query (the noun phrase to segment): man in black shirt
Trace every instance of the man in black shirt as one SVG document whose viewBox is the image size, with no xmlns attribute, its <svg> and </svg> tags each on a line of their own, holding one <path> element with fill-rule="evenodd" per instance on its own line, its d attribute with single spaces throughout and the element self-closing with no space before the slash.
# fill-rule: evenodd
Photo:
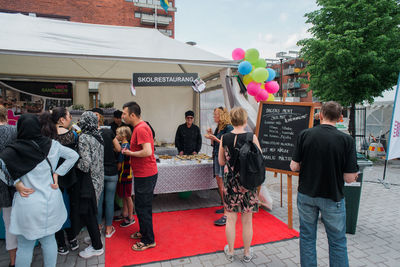
<svg viewBox="0 0 400 267">
<path fill-rule="evenodd" d="M 300 222 L 300 252 L 301 266 L 317 266 L 316 245 L 317 222 L 320 211 L 328 238 L 330 266 L 337 266 L 344 267 L 348 266 L 347 243 L 345 234 L 346 230 L 346 215 L 344 197 L 344 182 L 349 183 L 356 181 L 358 173 L 355 145 L 352 137 L 335 129 L 336 122 L 341 119 L 342 108 L 338 103 L 331 101 L 323 104 L 320 114 L 321 124 L 312 128 L 304 130 L 299 134 L 290 166 L 293 171 L 300 171 L 297 203 Z"/>
<path fill-rule="evenodd" d="M 133 128 L 131 125 L 128 125 L 123 122 L 122 121 L 121 117 L 122 115 L 122 111 L 118 110 L 115 110 L 113 114 L 113 122 L 108 125 L 110 126 L 112 131 L 113 131 L 114 135 L 116 135 L 116 129 L 122 126 L 126 126 L 130 127 L 130 128 L 132 132 Z"/>
<path fill-rule="evenodd" d="M 177 130 L 175 138 L 175 145 L 178 150 L 178 153 L 181 155 L 185 154 L 186 155 L 196 154 L 200 151 L 202 144 L 202 140 L 199 127 L 193 124 L 194 118 L 194 111 L 187 111 L 185 114 L 186 123 L 180 125 Z"/>
</svg>

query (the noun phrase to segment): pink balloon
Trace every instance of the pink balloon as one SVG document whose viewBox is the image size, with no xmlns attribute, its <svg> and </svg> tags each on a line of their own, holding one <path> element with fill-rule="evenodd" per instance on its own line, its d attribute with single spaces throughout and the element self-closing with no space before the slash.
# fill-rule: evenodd
<svg viewBox="0 0 400 267">
<path fill-rule="evenodd" d="M 240 60 L 244 59 L 245 55 L 245 51 L 244 50 L 240 48 L 237 48 L 233 50 L 232 55 L 233 60 Z"/>
<path fill-rule="evenodd" d="M 257 93 L 256 97 L 256 101 L 258 98 L 258 101 L 266 101 L 268 99 L 269 95 L 269 93 L 265 90 L 261 90 Z"/>
<path fill-rule="evenodd" d="M 259 91 L 263 89 L 261 89 L 261 84 L 259 83 L 257 83 L 253 81 L 251 82 L 247 85 L 247 90 L 248 94 L 252 96 L 256 96 Z"/>
<path fill-rule="evenodd" d="M 270 81 L 265 83 L 265 88 L 267 92 L 273 94 L 279 91 L 279 84 L 275 81 Z"/>
</svg>

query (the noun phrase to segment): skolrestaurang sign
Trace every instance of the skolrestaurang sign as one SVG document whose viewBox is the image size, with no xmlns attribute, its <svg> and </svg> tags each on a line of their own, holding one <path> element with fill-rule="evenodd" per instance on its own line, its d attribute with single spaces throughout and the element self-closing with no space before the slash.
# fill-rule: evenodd
<svg viewBox="0 0 400 267">
<path fill-rule="evenodd" d="M 132 83 L 134 87 L 162 86 L 192 86 L 194 80 L 198 77 L 198 73 L 133 73 Z"/>
</svg>

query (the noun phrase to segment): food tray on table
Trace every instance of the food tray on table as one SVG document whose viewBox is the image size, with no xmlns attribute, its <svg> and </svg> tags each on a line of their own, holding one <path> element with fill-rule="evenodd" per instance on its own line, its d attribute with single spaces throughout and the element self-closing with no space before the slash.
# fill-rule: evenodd
<svg viewBox="0 0 400 267">
<path fill-rule="evenodd" d="M 209 160 L 213 159 L 209 156 L 205 154 L 199 154 L 195 155 L 178 155 L 175 157 L 181 160 Z"/>
<path fill-rule="evenodd" d="M 179 155 L 175 156 L 167 155 L 163 154 L 165 155 L 158 155 L 159 162 L 165 164 L 189 165 L 194 164 L 203 164 L 212 162 L 212 158 L 211 157 L 206 155 L 207 154 L 189 155 Z"/>
</svg>

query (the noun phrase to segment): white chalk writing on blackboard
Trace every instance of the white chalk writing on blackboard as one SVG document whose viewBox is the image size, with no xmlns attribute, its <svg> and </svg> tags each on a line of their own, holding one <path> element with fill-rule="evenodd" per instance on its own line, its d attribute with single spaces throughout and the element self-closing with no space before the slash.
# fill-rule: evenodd
<svg viewBox="0 0 400 267">
<path fill-rule="evenodd" d="M 290 171 L 289 164 L 292 157 L 293 149 L 295 145 L 297 134 L 302 130 L 308 128 L 309 120 L 311 112 L 311 105 L 305 104 L 294 104 L 292 105 L 277 103 L 275 104 L 262 104 L 261 107 L 260 116 L 258 120 L 258 137 L 262 150 L 263 155 L 265 162 L 265 166 L 274 169 Z"/>
<path fill-rule="evenodd" d="M 285 119 L 285 123 L 291 122 L 293 121 L 300 120 L 304 119 L 308 117 L 308 114 L 304 114 L 304 115 L 296 117 L 289 118 Z"/>
</svg>

